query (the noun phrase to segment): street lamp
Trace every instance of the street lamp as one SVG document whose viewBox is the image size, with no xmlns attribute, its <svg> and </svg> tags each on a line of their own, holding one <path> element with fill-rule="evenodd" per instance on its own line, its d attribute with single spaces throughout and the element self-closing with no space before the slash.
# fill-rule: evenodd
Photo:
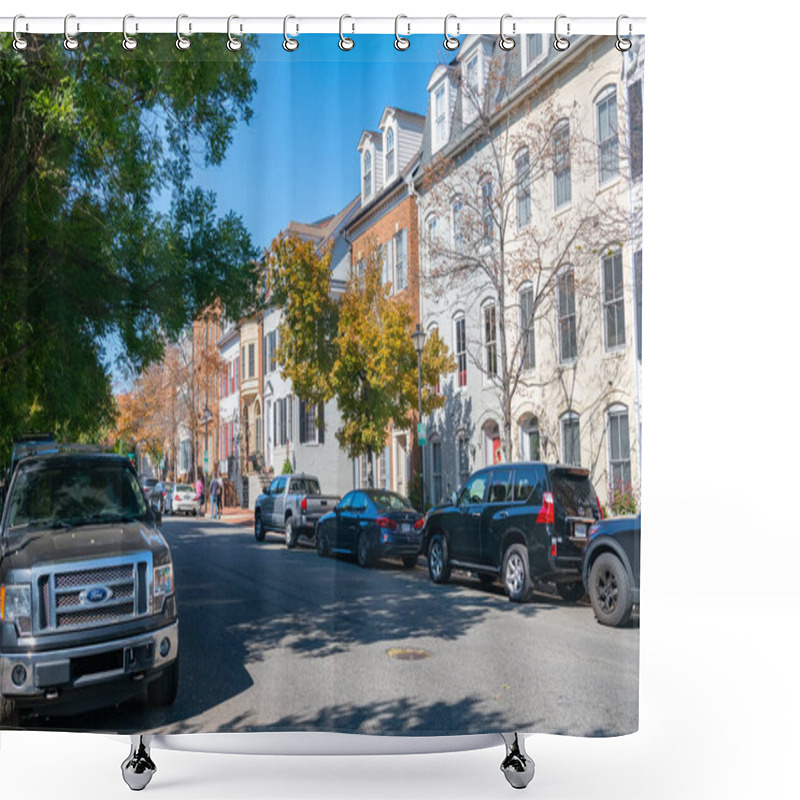
<svg viewBox="0 0 800 800">
<path fill-rule="evenodd" d="M 419 409 L 418 442 L 419 442 L 422 425 L 422 355 L 426 338 L 426 334 L 421 328 L 418 323 L 415 330 L 411 335 L 413 345 L 418 357 L 418 399 Z M 425 505 L 426 497 L 424 475 L 424 453 L 423 444 L 420 442 L 420 472 L 421 494 L 421 508 L 423 515 L 425 512 Z"/>
<path fill-rule="evenodd" d="M 201 417 L 200 422 L 204 427 L 205 432 L 204 443 L 204 471 L 207 480 L 208 467 L 207 463 L 208 455 L 208 425 L 213 419 L 213 414 L 206 405 Z"/>
</svg>

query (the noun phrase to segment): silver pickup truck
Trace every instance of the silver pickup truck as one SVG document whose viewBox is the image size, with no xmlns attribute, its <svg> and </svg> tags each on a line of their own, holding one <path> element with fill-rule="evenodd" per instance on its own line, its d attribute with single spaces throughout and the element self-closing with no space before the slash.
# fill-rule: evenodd
<svg viewBox="0 0 800 800">
<path fill-rule="evenodd" d="M 262 542 L 267 530 L 284 531 L 286 546 L 291 549 L 296 545 L 299 537 L 314 538 L 317 521 L 324 515 L 333 510 L 341 497 L 321 494 L 318 479 L 314 476 L 301 473 L 281 475 L 273 479 L 268 488 L 257 497 L 254 514 L 255 539 Z"/>
</svg>

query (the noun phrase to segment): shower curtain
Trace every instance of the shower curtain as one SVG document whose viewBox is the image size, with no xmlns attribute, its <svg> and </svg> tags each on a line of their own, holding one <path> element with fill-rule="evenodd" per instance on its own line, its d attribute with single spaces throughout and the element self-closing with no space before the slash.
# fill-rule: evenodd
<svg viewBox="0 0 800 800">
<path fill-rule="evenodd" d="M 0 35 L 0 214 L 0 447 L 4 468 L 0 568 L 0 727 L 139 733 L 310 731 L 427 736 L 517 731 L 612 737 L 638 728 L 638 589 L 615 577 L 602 596 L 621 614 L 605 625 L 581 560 L 597 524 L 635 518 L 640 506 L 643 36 L 622 52 L 614 36 L 573 36 L 564 50 L 547 34 L 462 36 L 447 48 L 439 37 L 292 35 L 213 36 L 140 35 L 123 48 L 118 34 L 28 35 L 21 50 Z"/>
</svg>

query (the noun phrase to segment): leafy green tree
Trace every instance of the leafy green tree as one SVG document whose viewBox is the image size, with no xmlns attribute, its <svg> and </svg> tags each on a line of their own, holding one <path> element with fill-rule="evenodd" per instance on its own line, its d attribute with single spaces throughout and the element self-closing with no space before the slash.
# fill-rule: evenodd
<svg viewBox="0 0 800 800">
<path fill-rule="evenodd" d="M 291 379 L 296 393 L 310 403 L 336 399 L 343 423 L 335 436 L 351 458 L 372 454 L 385 448 L 387 425 L 407 420 L 418 407 L 418 363 L 411 337 L 413 318 L 409 305 L 390 296 L 390 287 L 383 284 L 379 251 L 373 247 L 367 259 L 363 275 L 352 275 L 341 298 L 337 300 L 331 294 L 329 253 L 318 254 L 313 246 L 296 238 L 278 237 L 267 256 L 271 298 L 284 312 L 281 330 L 282 343 L 278 355 L 284 376 Z M 445 399 L 435 391 L 441 376 L 455 369 L 455 364 L 438 332 L 427 337 L 422 359 L 422 396 L 423 414 L 442 406 Z"/>
<path fill-rule="evenodd" d="M 239 318 L 256 295 L 259 277 L 251 237 L 237 215 L 217 215 L 215 196 L 192 185 L 193 164 L 220 165 L 239 121 L 249 122 L 256 85 L 252 74 L 254 38 L 238 53 L 229 53 L 216 35 L 194 35 L 191 49 L 179 53 L 169 37 L 140 35 L 137 50 L 124 52 L 117 35 L 82 36 L 77 51 L 65 51 L 58 36 L 29 35 L 26 51 L 14 51 L 7 33 L 0 36 L 0 293 L 0 459 L 7 459 L 13 435 L 28 430 L 52 430 L 64 438 L 95 437 L 114 420 L 112 381 L 106 364 L 116 355 L 138 370 L 161 357 L 165 339 L 172 339 L 218 296 L 230 317 Z"/>
</svg>

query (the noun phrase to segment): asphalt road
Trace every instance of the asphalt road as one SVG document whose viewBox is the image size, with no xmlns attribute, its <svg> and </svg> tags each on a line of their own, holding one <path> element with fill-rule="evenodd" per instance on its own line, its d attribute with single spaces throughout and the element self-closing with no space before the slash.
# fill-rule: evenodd
<svg viewBox="0 0 800 800">
<path fill-rule="evenodd" d="M 481 733 L 516 730 L 596 736 L 625 734 L 638 728 L 638 615 L 627 629 L 613 629 L 597 624 L 588 604 L 569 605 L 553 594 L 538 592 L 530 604 L 509 603 L 499 584 L 486 589 L 472 576 L 455 574 L 449 585 L 432 584 L 423 558 L 412 571 L 392 559 L 366 571 L 344 559 L 322 559 L 308 546 L 288 551 L 278 535 L 256 543 L 251 529 L 205 519 L 166 518 L 162 527 L 173 552 L 179 606 L 181 669 L 178 699 L 170 709 L 150 711 L 139 701 L 79 716 L 30 719 L 25 728 L 173 733 L 292 730 L 411 734 Z"/>
</svg>

